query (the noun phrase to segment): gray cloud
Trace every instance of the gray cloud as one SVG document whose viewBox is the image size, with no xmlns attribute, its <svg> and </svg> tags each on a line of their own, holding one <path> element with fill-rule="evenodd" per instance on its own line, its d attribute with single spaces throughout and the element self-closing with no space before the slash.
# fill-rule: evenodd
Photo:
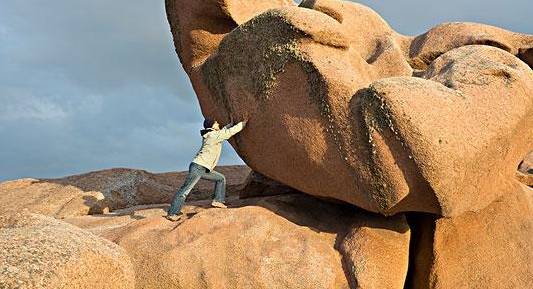
<svg viewBox="0 0 533 289">
<path fill-rule="evenodd" d="M 170 33 L 165 19 L 163 1 L 94 0 L 90 1 L 1 1 L 0 6 L 0 134 L 0 180 L 27 176 L 50 177 L 109 167 L 136 167 L 156 171 L 185 169 L 191 156 L 199 145 L 198 129 L 202 119 L 192 88 L 174 53 Z M 241 162 L 230 146 L 226 145 L 222 163 Z"/>
<path fill-rule="evenodd" d="M 453 0 L 441 1 L 405 0 L 401 1 L 393 0 L 361 0 L 356 2 L 367 5 L 375 10 L 398 32 L 410 35 L 416 35 L 424 32 L 439 23 L 460 21 L 463 22 L 475 22 L 493 25 L 518 32 L 527 33 L 533 33 L 533 26 L 531 23 L 531 13 L 533 6 L 533 2 L 529 0 L 513 0 L 505 1 L 483 0 Z"/>
<path fill-rule="evenodd" d="M 24 177 L 52 177 L 111 167 L 135 167 L 153 171 L 184 170 L 200 143 L 198 131 L 202 118 L 193 90 L 175 55 L 169 30 L 165 17 L 163 0 L 99 0 L 83 1 L 61 0 L 48 1 L 40 0 L 2 0 L 0 7 L 0 180 Z M 420 0 L 392 1 L 359 1 L 374 8 L 398 31 L 408 34 L 418 34 L 441 22 L 452 21 L 471 21 L 487 23 L 522 32 L 531 33 L 533 29 L 528 13 L 533 8 L 533 4 L 526 0 L 498 1 L 424 1 Z M 221 164 L 242 163 L 231 147 L 225 144 Z"/>
</svg>

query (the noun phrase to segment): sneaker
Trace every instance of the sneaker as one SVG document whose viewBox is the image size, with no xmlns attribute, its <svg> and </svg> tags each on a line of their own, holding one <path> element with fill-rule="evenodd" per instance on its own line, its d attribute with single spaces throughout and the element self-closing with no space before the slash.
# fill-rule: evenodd
<svg viewBox="0 0 533 289">
<path fill-rule="evenodd" d="M 211 206 L 215 208 L 227 208 L 227 207 L 224 203 L 217 201 L 213 200 L 215 201 L 212 201 Z"/>
<path fill-rule="evenodd" d="M 182 213 L 178 213 L 180 214 L 172 215 L 168 215 L 164 216 L 167 220 L 175 222 L 179 220 L 180 220 L 183 215 Z"/>
</svg>

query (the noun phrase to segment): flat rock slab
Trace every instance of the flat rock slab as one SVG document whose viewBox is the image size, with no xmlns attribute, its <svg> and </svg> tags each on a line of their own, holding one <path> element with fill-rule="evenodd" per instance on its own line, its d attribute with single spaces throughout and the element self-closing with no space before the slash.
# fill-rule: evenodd
<svg viewBox="0 0 533 289">
<path fill-rule="evenodd" d="M 170 222 L 163 218 L 166 206 L 148 208 L 140 207 L 122 210 L 115 215 L 84 216 L 66 219 L 70 223 L 100 235 L 115 242 L 126 250 L 134 261 L 138 288 L 230 288 L 234 289 L 249 288 L 316 288 L 350 289 L 349 280 L 353 278 L 352 271 L 347 270 L 344 265 L 347 259 L 358 268 L 371 268 L 369 264 L 380 264 L 382 269 L 372 273 L 369 269 L 356 277 L 361 281 L 384 274 L 379 280 L 395 280 L 394 285 L 403 284 L 409 248 L 409 230 L 403 217 L 389 219 L 359 210 L 350 205 L 331 203 L 300 194 L 243 199 L 228 199 L 229 209 L 211 209 L 206 201 L 190 202 L 183 208 L 184 218 L 177 222 Z M 383 254 L 371 255 L 373 250 L 384 245 L 391 245 L 382 249 Z M 358 229 L 350 233 L 348 239 L 343 238 L 357 224 Z M 361 247 L 369 248 L 368 254 L 358 256 L 365 249 Z M 396 259 L 390 256 L 394 247 Z M 361 245 L 358 250 L 353 244 Z M 386 288 L 403 288 L 394 286 Z"/>
</svg>

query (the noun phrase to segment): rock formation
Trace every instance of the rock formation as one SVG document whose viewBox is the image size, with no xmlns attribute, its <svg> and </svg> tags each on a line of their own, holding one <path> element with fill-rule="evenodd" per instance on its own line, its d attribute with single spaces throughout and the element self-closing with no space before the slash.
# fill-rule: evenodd
<svg viewBox="0 0 533 289">
<path fill-rule="evenodd" d="M 530 162 L 524 156 L 533 146 L 533 36 L 475 23 L 447 23 L 436 26 L 422 35 L 412 37 L 398 34 L 376 13 L 364 5 L 338 0 L 305 0 L 298 6 L 290 1 L 259 1 L 260 5 L 229 0 L 215 1 L 166 0 L 167 13 L 178 56 L 194 87 L 204 116 L 226 122 L 245 118 L 249 120 L 247 128 L 230 142 L 238 153 L 255 172 L 311 195 L 340 200 L 392 218 L 367 220 L 368 213 L 358 216 L 360 221 L 347 225 L 347 235 L 339 245 L 348 282 L 352 288 L 401 288 L 405 285 L 411 288 L 524 288 L 532 282 L 533 270 L 528 260 L 533 250 L 529 243 L 533 236 L 531 202 L 531 189 L 518 184 L 516 177 L 528 185 Z M 502 271 L 497 264 L 506 264 Z"/>
<path fill-rule="evenodd" d="M 388 218 L 368 213 L 348 205 L 327 203 L 318 199 L 299 194 L 284 195 L 232 201 L 229 210 L 204 209 L 206 202 L 191 202 L 184 210 L 187 218 L 176 225 L 160 217 L 165 212 L 160 208 L 129 210 L 122 211 L 122 216 L 90 216 L 70 218 L 66 221 L 116 242 L 128 252 L 135 262 L 137 288 L 305 288 L 314 289 L 319 288 L 344 289 L 353 288 L 348 283 L 359 284 L 359 288 L 403 288 L 406 277 L 409 247 L 409 228 L 403 216 Z M 385 271 L 388 279 L 381 278 Z"/>
<path fill-rule="evenodd" d="M 109 241 L 66 223 L 41 215 L 25 213 L 0 216 L 0 288 L 11 289 L 11 288 L 68 289 L 74 288 L 81 289 L 134 289 L 134 273 L 132 264 L 128 255 L 125 250 Z"/>
<path fill-rule="evenodd" d="M 533 145 L 533 74 L 532 70 L 533 36 L 475 23 L 448 23 L 439 25 L 416 37 L 405 36 L 396 32 L 377 14 L 366 6 L 346 1 L 330 0 L 305 0 L 298 7 L 290 1 L 213 1 L 167 0 L 167 12 L 177 52 L 197 94 L 204 115 L 224 122 L 244 118 L 249 118 L 248 128 L 232 141 L 234 148 L 253 170 L 305 193 L 342 200 L 368 210 L 388 215 L 408 211 L 428 212 L 445 216 L 456 216 L 468 211 L 479 211 L 499 197 L 514 176 L 520 160 Z"/>
<path fill-rule="evenodd" d="M 63 222 L 39 215 L 6 211 L 0 212 L 0 285 L 4 288 L 74 288 L 80 284 L 88 284 L 94 288 L 132 288 L 135 281 L 135 288 L 312 288 L 392 288 L 524 288 L 530 283 L 533 269 L 529 261 L 533 253 L 530 241 L 533 237 L 533 190 L 515 182 L 512 188 L 489 206 L 476 213 L 471 212 L 452 218 L 444 218 L 428 214 L 399 214 L 387 217 L 364 211 L 346 203 L 332 202 L 298 193 L 285 191 L 283 195 L 248 197 L 244 199 L 228 198 L 229 209 L 209 209 L 210 196 L 205 200 L 189 201 L 183 211 L 186 217 L 175 224 L 162 218 L 169 204 L 135 206 L 116 210 L 102 215 L 82 215 L 81 211 L 63 217 Z M 97 267 L 114 276 L 103 280 L 92 275 L 90 282 L 85 279 L 85 264 L 98 261 Z M 23 195 L 32 191 L 31 190 L 3 190 L 12 200 L 14 194 Z M 121 177 L 121 170 L 108 170 L 105 175 L 114 179 Z M 99 183 L 91 180 L 84 189 L 95 192 Z M 29 195 L 36 204 L 41 195 Z M 100 238 L 115 242 L 121 249 Z M 25 210 L 14 202 L 10 206 Z M 78 271 L 64 271 L 74 266 Z M 48 214 L 58 217 L 53 209 Z M 46 214 L 44 202 L 40 210 Z M 46 283 L 52 287 L 37 287 Z M 78 226 L 82 231 L 64 223 Z M 66 259 L 57 259 L 57 253 Z M 20 204 L 27 206 L 27 199 Z"/>
<path fill-rule="evenodd" d="M 441 218 L 435 219 L 430 217 L 420 218 L 418 227 L 420 231 L 416 245 L 417 250 L 413 255 L 413 277 L 409 288 L 432 288 L 436 289 L 453 288 L 461 289 L 474 288 L 530 288 L 533 280 L 533 242 L 533 190 L 522 185 L 517 185 L 490 205 L 477 213 L 470 212 L 454 218 Z"/>
<path fill-rule="evenodd" d="M 520 164 L 517 172 L 517 176 L 520 181 L 525 184 L 531 187 L 533 187 L 533 151 L 532 151 L 528 153 L 528 154 Z"/>
<path fill-rule="evenodd" d="M 241 199 L 253 197 L 270 196 L 283 194 L 298 193 L 298 191 L 292 188 L 280 183 L 265 176 L 257 172 L 252 171 L 246 179 L 244 183 L 244 187 L 240 190 L 239 197 Z"/>
<path fill-rule="evenodd" d="M 353 288 L 376 288 L 389 289 L 404 288 L 409 264 L 409 256 L 410 228 L 404 215 L 399 215 L 389 218 L 367 214 L 360 214 L 354 222 L 348 226 L 348 233 L 341 243 L 340 250 L 345 259 L 348 279 Z"/>
<path fill-rule="evenodd" d="M 274 288 L 326 288 L 337 289 L 348 288 L 341 264 L 341 259 L 334 247 L 334 233 L 320 234 L 304 226 L 299 226 L 269 210 L 258 206 L 249 205 L 225 210 L 203 210 L 185 221 L 175 230 L 176 225 L 169 222 L 159 216 L 143 219 L 124 228 L 105 234 L 112 240 L 127 250 L 135 261 L 139 288 L 255 288 L 259 289 Z M 322 214 L 331 223 L 334 217 Z"/>
<path fill-rule="evenodd" d="M 253 171 L 246 167 L 221 168 L 229 183 L 228 209 L 210 208 L 211 186 L 199 185 L 200 193 L 191 195 L 178 223 L 161 218 L 172 196 L 186 173 L 153 174 L 139 170 L 115 169 L 50 180 L 25 179 L 0 183 L 0 288 L 142 288 L 197 289 L 220 288 L 243 289 L 280 288 L 311 289 L 405 289 L 529 288 L 533 282 L 533 198 L 532 181 L 533 149 L 533 37 L 475 23 L 446 23 L 416 37 L 397 34 L 378 14 L 363 5 L 335 0 L 304 0 L 298 7 L 291 0 L 166 0 L 166 8 L 178 55 L 196 91 L 204 115 L 223 122 L 248 118 L 248 127 L 230 142 Z M 19 212 L 25 209 L 47 216 Z"/>
<path fill-rule="evenodd" d="M 153 174 L 143 170 L 123 169 L 110 169 L 56 179 L 23 179 L 0 183 L 0 214 L 17 212 L 24 208 L 32 212 L 60 218 L 79 215 L 98 214 L 138 205 L 143 205 L 169 203 L 188 173 L 184 172 Z M 216 168 L 227 177 L 227 196 L 237 196 L 242 189 L 243 183 L 250 171 L 247 166 L 225 166 Z M 213 193 L 213 184 L 202 179 L 191 193 L 188 199 L 193 200 L 205 199 L 211 197 Z"/>
</svg>

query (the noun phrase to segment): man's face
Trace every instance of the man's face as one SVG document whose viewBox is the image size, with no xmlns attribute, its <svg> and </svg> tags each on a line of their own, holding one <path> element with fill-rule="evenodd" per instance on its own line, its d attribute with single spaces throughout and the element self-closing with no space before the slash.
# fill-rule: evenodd
<svg viewBox="0 0 533 289">
<path fill-rule="evenodd" d="M 214 130 L 220 130 L 220 126 L 218 122 L 216 121 L 215 121 L 212 127 Z"/>
</svg>

